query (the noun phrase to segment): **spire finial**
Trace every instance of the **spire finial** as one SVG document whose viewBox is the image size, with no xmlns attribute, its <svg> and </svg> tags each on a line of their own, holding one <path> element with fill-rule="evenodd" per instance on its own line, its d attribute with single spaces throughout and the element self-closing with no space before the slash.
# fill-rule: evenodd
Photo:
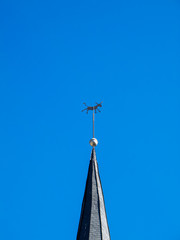
<svg viewBox="0 0 180 240">
<path fill-rule="evenodd" d="M 86 110 L 87 111 L 86 113 L 88 114 L 88 111 L 91 110 L 93 111 L 93 138 L 91 138 L 91 140 L 89 142 L 92 147 L 93 147 L 97 146 L 98 142 L 98 141 L 94 136 L 94 122 L 95 118 L 94 117 L 94 113 L 101 112 L 99 109 L 99 107 L 102 107 L 102 102 L 98 104 L 97 102 L 95 106 L 87 106 L 86 103 L 82 103 L 86 106 L 86 108 L 82 110 L 82 112 Z"/>
</svg>

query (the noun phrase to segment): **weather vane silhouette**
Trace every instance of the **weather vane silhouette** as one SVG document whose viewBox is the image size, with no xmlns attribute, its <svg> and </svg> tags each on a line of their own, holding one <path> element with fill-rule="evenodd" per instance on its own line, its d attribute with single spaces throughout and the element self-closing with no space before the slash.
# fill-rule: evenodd
<svg viewBox="0 0 180 240">
<path fill-rule="evenodd" d="M 102 102 L 100 103 L 98 104 L 97 102 L 95 106 L 87 106 L 86 103 L 82 103 L 88 108 L 83 109 L 82 112 L 86 110 L 87 112 L 86 113 L 88 114 L 88 111 L 91 110 L 92 110 L 94 114 L 94 109 L 96 114 L 97 112 L 96 111 L 97 109 L 100 113 L 101 111 L 97 108 L 102 107 Z"/>
<path fill-rule="evenodd" d="M 93 147 L 97 146 L 98 142 L 96 138 L 94 136 L 94 119 L 95 121 L 94 113 L 101 112 L 99 109 L 99 107 L 102 107 L 102 102 L 98 104 L 97 102 L 95 106 L 87 106 L 86 103 L 82 103 L 87 107 L 81 111 L 84 112 L 82 111 L 87 111 L 86 113 L 88 114 L 88 110 L 89 112 L 90 110 L 93 111 L 93 138 L 89 141 L 91 142 L 89 142 L 92 147 Z"/>
</svg>

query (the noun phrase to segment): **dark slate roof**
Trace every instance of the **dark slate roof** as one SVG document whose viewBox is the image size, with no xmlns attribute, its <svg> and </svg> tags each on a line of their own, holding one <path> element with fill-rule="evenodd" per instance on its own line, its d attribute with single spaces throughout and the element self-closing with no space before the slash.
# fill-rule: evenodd
<svg viewBox="0 0 180 240">
<path fill-rule="evenodd" d="M 77 236 L 77 240 L 110 240 L 110 236 L 106 213 L 102 188 L 101 184 L 96 156 L 95 149 L 93 148 L 92 150 L 88 173 L 85 190 L 84 197 L 82 205 L 80 220 L 79 225 Z"/>
</svg>

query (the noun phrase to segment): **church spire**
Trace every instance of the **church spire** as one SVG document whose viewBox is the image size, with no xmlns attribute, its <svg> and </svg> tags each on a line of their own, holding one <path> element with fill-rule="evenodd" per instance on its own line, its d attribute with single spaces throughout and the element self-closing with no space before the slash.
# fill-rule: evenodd
<svg viewBox="0 0 180 240">
<path fill-rule="evenodd" d="M 103 193 L 100 179 L 97 161 L 96 159 L 96 155 L 94 147 L 93 147 L 90 160 L 88 173 L 85 190 L 84 197 L 82 205 L 80 220 L 79 225 L 77 236 L 77 240 L 110 240 L 110 235 L 109 230 L 106 213 Z"/>
<path fill-rule="evenodd" d="M 77 236 L 77 240 L 110 240 L 110 236 L 105 207 L 103 192 L 96 158 L 95 146 L 97 146 L 98 142 L 96 138 L 94 138 L 94 112 L 96 113 L 98 110 L 100 113 L 99 107 L 102 107 L 102 101 L 99 105 L 97 102 L 97 105 L 92 107 L 88 106 L 84 103 L 87 108 L 81 111 L 87 110 L 85 111 L 93 110 L 93 137 L 89 142 L 92 147 L 91 157 L 89 165 L 88 173 L 83 201 L 81 210 L 81 214 L 79 224 Z"/>
</svg>

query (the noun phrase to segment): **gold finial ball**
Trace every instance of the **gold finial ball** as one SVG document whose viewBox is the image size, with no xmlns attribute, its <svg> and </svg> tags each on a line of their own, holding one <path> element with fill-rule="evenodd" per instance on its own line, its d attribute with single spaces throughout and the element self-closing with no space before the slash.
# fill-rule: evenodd
<svg viewBox="0 0 180 240">
<path fill-rule="evenodd" d="M 95 138 L 92 138 L 89 142 L 89 144 L 93 147 L 97 146 L 98 142 L 99 141 Z"/>
</svg>

